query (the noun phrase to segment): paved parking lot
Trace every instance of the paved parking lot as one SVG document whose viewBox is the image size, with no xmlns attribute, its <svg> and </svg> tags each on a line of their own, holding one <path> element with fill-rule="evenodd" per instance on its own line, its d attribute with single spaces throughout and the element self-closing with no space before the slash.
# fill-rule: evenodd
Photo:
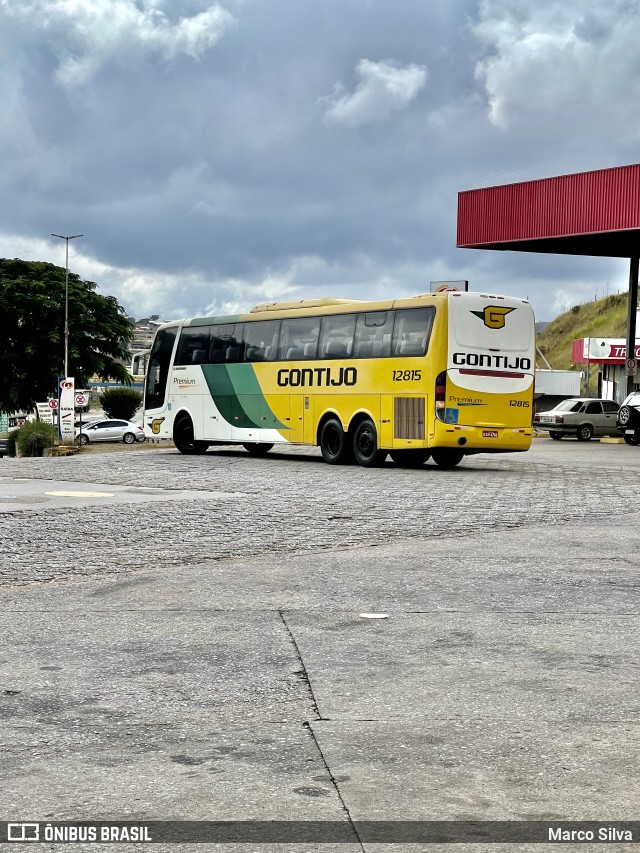
<svg viewBox="0 0 640 853">
<path fill-rule="evenodd" d="M 472 458 L 451 472 L 428 465 L 418 471 L 326 467 L 315 450 L 288 449 L 259 460 L 231 448 L 190 459 L 170 450 L 123 449 L 62 459 L 0 460 L 0 617 L 5 641 L 0 652 L 1 788 L 5 815 L 37 820 L 264 819 L 356 821 L 367 820 L 634 820 L 637 813 L 640 701 L 638 670 L 639 520 L 634 498 L 640 473 L 640 449 L 617 444 L 537 441 L 529 454 Z M 339 850 L 383 850 L 356 837 Z M 331 849 L 298 844 L 290 850 Z"/>
</svg>

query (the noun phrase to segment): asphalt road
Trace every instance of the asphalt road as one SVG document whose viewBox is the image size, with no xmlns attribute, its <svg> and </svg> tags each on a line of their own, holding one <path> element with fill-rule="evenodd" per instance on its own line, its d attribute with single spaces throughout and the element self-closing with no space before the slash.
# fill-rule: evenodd
<svg viewBox="0 0 640 853">
<path fill-rule="evenodd" d="M 242 450 L 216 450 L 196 459 L 143 446 L 57 459 L 0 460 L 0 618 L 3 642 L 0 648 L 0 814 L 11 820 L 331 820 L 354 830 L 352 843 L 314 845 L 302 840 L 275 850 L 419 850 L 417 844 L 373 844 L 356 830 L 364 820 L 620 821 L 637 819 L 640 755 L 638 510 L 634 504 L 640 467 L 640 449 L 619 445 L 538 439 L 529 454 L 472 458 L 452 472 L 427 465 L 420 471 L 327 467 L 314 450 L 289 449 L 255 460 Z M 428 850 L 496 849 L 482 844 L 435 845 Z M 240 843 L 228 850 L 272 849 Z M 205 844 L 169 849 L 217 849 Z"/>
</svg>

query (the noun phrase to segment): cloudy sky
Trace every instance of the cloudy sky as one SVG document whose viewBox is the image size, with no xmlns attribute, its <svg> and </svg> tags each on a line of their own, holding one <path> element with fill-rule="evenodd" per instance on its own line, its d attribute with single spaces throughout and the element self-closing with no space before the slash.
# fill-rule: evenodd
<svg viewBox="0 0 640 853">
<path fill-rule="evenodd" d="M 70 243 L 70 268 L 115 296 L 135 318 L 157 313 L 163 318 L 244 310 L 261 301 L 336 296 L 366 299 L 427 292 L 431 281 L 469 279 L 471 288 L 530 297 L 540 320 L 549 320 L 571 305 L 627 288 L 626 261 L 455 249 L 458 191 L 640 161 L 640 119 L 633 110 L 640 90 L 640 0 L 254 0 L 0 0 L 0 80 L 2 86 L 0 256 L 51 261 L 64 267 L 64 243 L 49 234 L 85 235 Z"/>
</svg>

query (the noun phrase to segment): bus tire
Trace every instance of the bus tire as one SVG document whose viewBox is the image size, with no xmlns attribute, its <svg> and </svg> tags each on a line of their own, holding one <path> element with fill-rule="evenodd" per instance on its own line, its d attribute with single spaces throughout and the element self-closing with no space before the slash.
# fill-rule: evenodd
<svg viewBox="0 0 640 853">
<path fill-rule="evenodd" d="M 429 450 L 418 448 L 413 449 L 409 449 L 390 451 L 389 454 L 394 463 L 400 467 L 409 468 L 416 468 L 421 466 L 428 461 L 431 455 Z"/>
<path fill-rule="evenodd" d="M 247 452 L 251 455 L 255 457 L 261 457 L 265 455 L 274 447 L 273 443 L 246 443 L 248 444 L 243 444 L 243 446 Z"/>
<path fill-rule="evenodd" d="M 437 448 L 432 451 L 432 457 L 437 466 L 444 469 L 451 469 L 458 465 L 465 453 L 462 450 L 446 448 Z"/>
<path fill-rule="evenodd" d="M 208 442 L 196 441 L 194 435 L 194 428 L 191 418 L 187 415 L 183 415 L 174 423 L 173 432 L 173 440 L 176 447 L 180 453 L 187 455 L 192 455 L 205 453 L 209 446 Z"/>
<path fill-rule="evenodd" d="M 336 418 L 331 418 L 323 424 L 320 436 L 320 448 L 324 461 L 330 464 L 344 464 L 350 461 L 350 457 L 348 441 L 341 424 Z"/>
<path fill-rule="evenodd" d="M 376 467 L 382 464 L 385 460 L 387 455 L 387 451 L 379 450 L 378 445 L 376 428 L 373 422 L 368 418 L 359 423 L 356 427 L 353 433 L 353 452 L 356 462 L 363 467 Z"/>
</svg>

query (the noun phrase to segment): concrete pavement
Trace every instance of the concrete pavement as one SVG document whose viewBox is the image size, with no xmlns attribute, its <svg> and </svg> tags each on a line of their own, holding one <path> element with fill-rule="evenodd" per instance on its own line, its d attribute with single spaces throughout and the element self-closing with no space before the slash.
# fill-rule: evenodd
<svg viewBox="0 0 640 853">
<path fill-rule="evenodd" d="M 627 500 L 640 465 L 638 448 L 539 440 L 529 455 L 472 459 L 457 471 L 335 469 L 317 462 L 314 452 L 291 451 L 254 461 L 241 451 L 212 452 L 197 461 L 166 451 L 0 462 L 0 498 L 20 493 L 20 476 L 31 496 L 53 491 L 111 491 L 117 502 L 58 497 L 52 502 L 28 504 L 0 516 L 4 547 L 0 573 L 2 761 L 0 768 L 3 810 L 9 819 L 139 819 L 442 820 L 635 820 L 640 752 L 638 512 Z M 397 850 L 406 847 L 355 842 L 334 849 Z M 166 500 L 140 498 L 142 487 L 171 491 Z M 73 556 L 82 540 L 90 549 Z"/>
</svg>

